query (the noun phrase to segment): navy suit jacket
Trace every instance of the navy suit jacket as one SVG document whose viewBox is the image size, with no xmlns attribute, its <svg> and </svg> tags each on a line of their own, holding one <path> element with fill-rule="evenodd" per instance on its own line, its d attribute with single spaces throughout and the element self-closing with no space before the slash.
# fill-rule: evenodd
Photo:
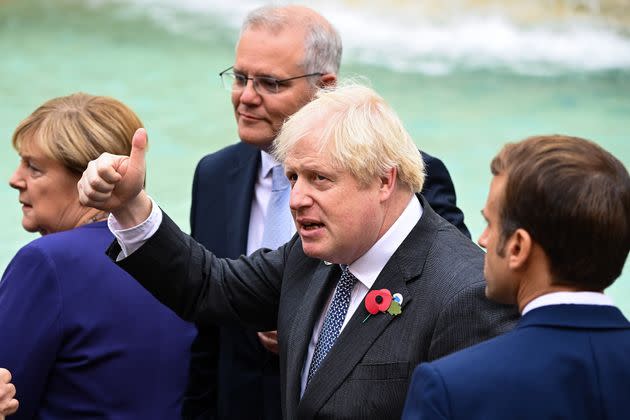
<svg viewBox="0 0 630 420">
<path fill-rule="evenodd" d="M 403 419 L 569 419 L 573 420 L 588 419 L 628 419 L 628 399 L 630 392 L 630 323 L 616 307 L 608 306 L 563 304 L 537 308 L 523 316 L 514 331 L 430 363 L 421 364 L 414 373 L 406 402 Z"/>
<path fill-rule="evenodd" d="M 255 331 L 242 328 L 198 324 L 199 334 L 192 348 L 193 355 L 190 372 L 190 380 L 182 414 L 185 419 L 205 419 L 218 418 L 277 419 L 281 417 L 281 403 L 278 357 L 263 348 L 259 342 Z M 219 257 L 236 258 L 246 252 L 251 205 L 260 159 L 259 148 L 240 142 L 206 156 L 199 162 L 194 175 L 190 221 L 191 227 L 191 236 Z M 457 207 L 454 187 L 448 171 L 441 161 L 423 152 L 427 175 L 423 194 L 433 209 L 469 237 L 462 211 Z"/>
</svg>

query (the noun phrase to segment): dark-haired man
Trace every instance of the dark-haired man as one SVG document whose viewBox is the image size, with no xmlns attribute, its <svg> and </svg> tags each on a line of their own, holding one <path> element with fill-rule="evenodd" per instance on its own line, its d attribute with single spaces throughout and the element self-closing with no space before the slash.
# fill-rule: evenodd
<svg viewBox="0 0 630 420">
<path fill-rule="evenodd" d="M 623 164 L 596 144 L 582 139 L 558 135 L 534 137 L 505 146 L 492 162 L 491 169 L 494 176 L 483 214 L 488 224 L 478 243 L 488 250 L 485 259 L 486 295 L 494 301 L 517 304 L 523 315 L 516 328 L 507 334 L 418 367 L 413 376 L 403 418 L 407 420 L 416 419 L 623 419 L 627 419 L 627 398 L 630 392 L 630 323 L 603 292 L 620 275 L 630 248 L 630 178 Z"/>
</svg>

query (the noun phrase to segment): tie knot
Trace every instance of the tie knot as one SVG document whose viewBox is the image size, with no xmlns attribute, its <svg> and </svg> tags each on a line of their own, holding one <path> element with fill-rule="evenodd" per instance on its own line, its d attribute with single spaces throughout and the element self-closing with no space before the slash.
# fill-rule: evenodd
<svg viewBox="0 0 630 420">
<path fill-rule="evenodd" d="M 354 285 L 357 280 L 355 276 L 350 272 L 348 266 L 344 264 L 341 264 L 342 273 L 337 286 L 337 289 L 345 291 L 346 290 L 352 291 Z"/>
<path fill-rule="evenodd" d="M 272 191 L 279 191 L 284 189 L 290 185 L 287 177 L 285 176 L 283 166 L 281 165 L 277 165 L 272 168 Z"/>
</svg>

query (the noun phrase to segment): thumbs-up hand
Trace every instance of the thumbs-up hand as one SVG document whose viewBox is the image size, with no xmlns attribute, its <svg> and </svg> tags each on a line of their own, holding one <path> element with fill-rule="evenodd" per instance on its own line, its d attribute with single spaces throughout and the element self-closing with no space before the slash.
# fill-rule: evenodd
<svg viewBox="0 0 630 420">
<path fill-rule="evenodd" d="M 110 212 L 114 215 L 123 228 L 135 226 L 145 220 L 151 212 L 151 201 L 143 190 L 146 169 L 145 156 L 147 144 L 147 135 L 144 128 L 139 128 L 135 133 L 132 140 L 132 147 L 130 156 L 123 156 L 104 153 L 95 160 L 91 161 L 78 183 L 79 199 L 82 205 Z"/>
</svg>

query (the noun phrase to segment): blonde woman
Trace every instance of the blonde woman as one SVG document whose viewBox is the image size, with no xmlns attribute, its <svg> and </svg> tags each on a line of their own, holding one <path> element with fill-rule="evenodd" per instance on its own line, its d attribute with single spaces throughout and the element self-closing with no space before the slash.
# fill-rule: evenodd
<svg viewBox="0 0 630 420">
<path fill-rule="evenodd" d="M 0 286 L 0 363 L 11 372 L 21 406 L 12 419 L 68 419 L 105 418 L 130 419 L 174 419 L 179 417 L 182 396 L 186 385 L 190 346 L 195 331 L 192 326 L 178 318 L 106 257 L 105 250 L 113 238 L 107 227 L 107 214 L 79 203 L 76 184 L 89 161 L 106 152 L 118 154 L 130 152 L 132 135 L 142 124 L 133 111 L 116 99 L 79 93 L 47 101 L 19 124 L 11 140 L 21 160 L 8 183 L 17 190 L 22 213 L 22 225 L 28 232 L 39 232 L 42 236 L 21 249 L 6 268 Z"/>
</svg>

